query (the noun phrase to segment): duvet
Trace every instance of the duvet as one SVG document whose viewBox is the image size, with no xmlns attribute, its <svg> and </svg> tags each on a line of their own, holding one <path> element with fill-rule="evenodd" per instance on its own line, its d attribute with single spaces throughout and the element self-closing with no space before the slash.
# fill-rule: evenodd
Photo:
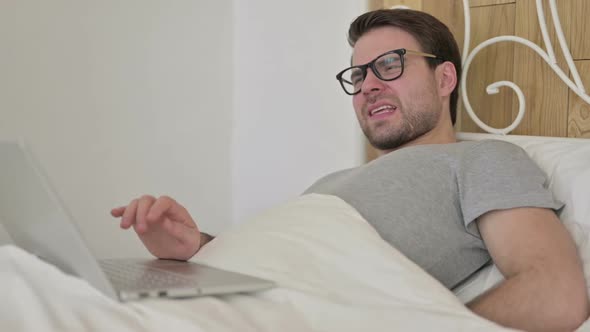
<svg viewBox="0 0 590 332">
<path fill-rule="evenodd" d="M 12 245 L 0 247 L 0 282 L 4 288 L 0 308 L 0 324 L 3 331 L 83 331 L 87 330 L 142 331 L 380 331 L 402 330 L 423 331 L 502 331 L 507 330 L 470 312 L 460 299 L 379 237 L 373 228 L 348 204 L 333 196 L 312 194 L 299 197 L 257 216 L 217 237 L 194 257 L 194 261 L 275 281 L 278 287 L 261 292 L 172 300 L 157 299 L 126 303 L 115 302 L 95 290 L 84 281 L 68 275 Z M 481 292 L 498 280 L 491 268 L 460 290 L 465 298 Z M 587 243 L 588 233 L 585 228 L 571 228 L 586 261 L 590 250 Z"/>
</svg>

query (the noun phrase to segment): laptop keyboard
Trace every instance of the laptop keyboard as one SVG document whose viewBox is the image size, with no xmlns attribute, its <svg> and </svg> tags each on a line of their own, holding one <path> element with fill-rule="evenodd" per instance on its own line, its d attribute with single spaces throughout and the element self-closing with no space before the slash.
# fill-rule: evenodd
<svg viewBox="0 0 590 332">
<path fill-rule="evenodd" d="M 124 262 L 116 260 L 100 260 L 100 265 L 103 270 L 116 289 L 162 289 L 177 288 L 194 287 L 198 284 L 194 280 L 169 272 L 126 261 Z"/>
</svg>

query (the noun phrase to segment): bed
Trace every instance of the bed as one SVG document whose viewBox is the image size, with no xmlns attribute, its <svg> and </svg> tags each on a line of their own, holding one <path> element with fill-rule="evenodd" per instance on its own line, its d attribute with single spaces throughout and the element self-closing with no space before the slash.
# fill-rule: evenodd
<svg viewBox="0 0 590 332">
<path fill-rule="evenodd" d="M 507 330 L 472 313 L 463 304 L 502 280 L 502 276 L 493 265 L 484 269 L 452 293 L 382 239 L 358 212 L 339 198 L 325 195 L 311 194 L 302 196 L 264 212 L 220 235 L 197 254 L 192 260 L 220 268 L 244 273 L 275 281 L 278 287 L 255 293 L 173 300 L 148 300 L 126 303 L 115 302 L 94 289 L 84 281 L 65 274 L 15 246 L 5 245 L 0 247 L 0 281 L 4 288 L 3 299 L 0 303 L 0 325 L 4 331 L 58 331 L 103 330 L 126 331 L 338 331 L 422 330 L 453 331 L 465 330 L 494 331 Z M 457 134 L 460 140 L 502 139 L 521 146 L 546 174 L 555 197 L 566 204 L 560 212 L 560 218 L 574 238 L 584 264 L 585 278 L 590 281 L 590 152 L 590 140 L 580 139 L 508 135 L 519 123 L 505 128 L 482 127 L 493 134 Z M 573 83 L 589 104 L 590 98 L 577 83 Z M 590 324 L 587 320 L 578 330 L 590 332 Z"/>
<path fill-rule="evenodd" d="M 492 286 L 503 278 L 492 265 L 485 269 L 453 294 L 380 238 L 371 226 L 351 207 L 335 196 L 306 195 L 272 209 L 221 235 L 196 255 L 192 260 L 277 281 L 278 288 L 257 293 L 175 300 L 148 300 L 123 304 L 112 300 L 95 290 L 84 281 L 67 275 L 14 246 L 0 247 L 0 279 L 4 287 L 3 300 L 0 304 L 0 321 L 5 331 L 58 331 L 75 330 L 160 331 L 168 328 L 177 331 L 331 331 L 388 330 L 394 327 L 401 330 L 427 330 L 450 331 L 465 330 L 498 331 L 502 328 L 473 314 L 462 304 Z M 587 203 L 590 196 L 590 145 L 587 141 L 539 139 L 508 136 L 504 138 L 524 147 L 548 174 L 551 186 L 557 198 L 567 203 L 560 216 L 575 239 L 584 263 L 585 276 L 590 281 L 590 210 Z M 579 331 L 590 331 L 590 323 L 586 323 Z"/>
</svg>

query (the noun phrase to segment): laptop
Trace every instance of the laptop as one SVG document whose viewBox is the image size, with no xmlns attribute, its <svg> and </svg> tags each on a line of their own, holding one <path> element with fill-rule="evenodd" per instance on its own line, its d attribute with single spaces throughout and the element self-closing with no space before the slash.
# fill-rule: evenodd
<svg viewBox="0 0 590 332">
<path fill-rule="evenodd" d="M 118 259 L 98 260 L 94 257 L 46 178 L 23 142 L 7 141 L 0 141 L 0 221 L 16 245 L 67 273 L 84 279 L 94 287 L 115 300 L 126 301 L 157 297 L 166 298 L 178 298 L 258 291 L 274 287 L 274 282 L 255 277 L 223 270 L 196 263 L 172 260 L 150 259 Z"/>
</svg>

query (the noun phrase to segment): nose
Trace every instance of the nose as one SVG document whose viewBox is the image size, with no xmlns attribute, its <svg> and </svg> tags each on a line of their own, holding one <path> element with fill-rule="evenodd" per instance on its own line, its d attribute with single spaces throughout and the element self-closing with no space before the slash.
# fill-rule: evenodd
<svg viewBox="0 0 590 332">
<path fill-rule="evenodd" d="M 371 68 L 367 68 L 367 74 L 362 84 L 361 88 L 361 92 L 364 94 L 368 94 L 372 93 L 379 92 L 383 89 L 384 85 L 384 82 L 377 77 L 373 72 Z"/>
</svg>

